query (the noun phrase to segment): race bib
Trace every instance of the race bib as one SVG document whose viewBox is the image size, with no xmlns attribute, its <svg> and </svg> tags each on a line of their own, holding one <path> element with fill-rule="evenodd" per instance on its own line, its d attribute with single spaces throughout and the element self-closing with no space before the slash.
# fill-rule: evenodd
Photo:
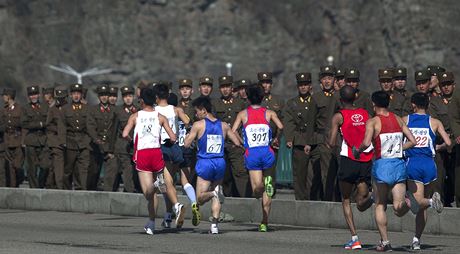
<svg viewBox="0 0 460 254">
<path fill-rule="evenodd" d="M 245 128 L 247 139 L 248 146 L 251 148 L 254 147 L 268 146 L 270 141 L 269 138 L 269 132 L 270 130 L 268 125 L 266 124 L 250 124 Z"/>
<path fill-rule="evenodd" d="M 220 135 L 212 135 L 208 134 L 207 137 L 206 153 L 213 154 L 220 153 L 222 149 L 222 136 Z"/>
<path fill-rule="evenodd" d="M 416 143 L 415 147 L 418 148 L 423 148 L 428 147 L 430 146 L 431 138 L 429 134 L 429 129 L 427 128 L 410 128 L 411 132 L 415 138 L 416 139 Z"/>
<path fill-rule="evenodd" d="M 181 122 L 179 122 L 178 141 L 179 146 L 184 146 L 184 143 L 186 135 L 187 134 L 186 131 L 185 125 Z"/>
<path fill-rule="evenodd" d="M 384 158 L 402 158 L 402 150 L 403 134 L 400 132 L 397 132 L 393 133 L 384 133 L 379 135 L 381 143 L 381 157 Z"/>
</svg>

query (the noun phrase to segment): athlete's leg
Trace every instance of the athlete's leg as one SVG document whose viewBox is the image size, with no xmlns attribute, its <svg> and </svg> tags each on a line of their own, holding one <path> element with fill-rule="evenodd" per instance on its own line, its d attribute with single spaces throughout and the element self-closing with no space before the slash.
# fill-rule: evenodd
<svg viewBox="0 0 460 254">
<path fill-rule="evenodd" d="M 375 211 L 375 218 L 376 222 L 381 238 L 382 241 L 388 241 L 387 228 L 387 219 L 386 215 L 387 203 L 387 196 L 389 188 L 387 184 L 381 183 L 374 183 L 373 185 L 373 189 L 375 192 L 375 198 L 376 196 L 375 204 L 376 202 Z"/>
<path fill-rule="evenodd" d="M 398 183 L 393 186 L 392 190 L 393 202 L 393 206 L 394 212 L 396 216 L 401 217 L 405 215 L 410 209 L 411 208 L 407 205 L 405 196 L 406 194 L 406 184 L 404 183 Z"/>
<path fill-rule="evenodd" d="M 362 212 L 366 211 L 367 209 L 371 207 L 373 202 L 371 194 L 369 191 L 369 185 L 364 181 L 360 181 L 356 186 L 356 194 L 355 198 L 357 205 L 358 210 Z"/>
<path fill-rule="evenodd" d="M 356 235 L 355 225 L 354 224 L 350 198 L 352 193 L 353 188 L 353 184 L 347 182 L 341 181 L 339 181 L 339 184 L 342 195 L 342 205 L 344 216 L 350 231 L 351 235 Z"/>
<path fill-rule="evenodd" d="M 148 202 L 148 207 L 149 217 L 152 222 L 155 218 L 155 199 L 156 195 L 155 194 L 155 190 L 153 186 L 154 179 L 156 178 L 153 173 L 149 172 L 139 171 L 138 174 L 140 183 L 144 196 Z"/>
</svg>

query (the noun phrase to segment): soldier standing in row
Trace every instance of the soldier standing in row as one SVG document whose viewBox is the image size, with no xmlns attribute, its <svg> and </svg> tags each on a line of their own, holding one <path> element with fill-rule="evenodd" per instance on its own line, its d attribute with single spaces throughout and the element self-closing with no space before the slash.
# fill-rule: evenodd
<svg viewBox="0 0 460 254">
<path fill-rule="evenodd" d="M 118 87 L 112 86 L 109 87 L 109 92 L 108 103 L 112 106 L 116 106 L 118 98 Z"/>
<path fill-rule="evenodd" d="M 388 68 L 383 69 L 378 69 L 378 76 L 381 90 L 389 94 L 390 98 L 390 103 L 388 109 L 395 114 L 401 117 L 405 116 L 409 114 L 409 105 L 403 95 L 394 91 L 393 80 L 393 70 Z"/>
<path fill-rule="evenodd" d="M 282 116 L 281 118 L 284 105 L 284 101 L 281 96 L 276 95 L 271 93 L 273 85 L 273 74 L 270 72 L 259 72 L 257 75 L 259 83 L 263 86 L 265 94 L 264 98 L 261 105 L 266 108 L 274 111 L 279 116 L 281 121 L 283 121 Z M 271 168 L 264 171 L 264 177 L 271 176 L 272 184 L 275 188 L 276 184 L 276 172 L 277 160 L 276 161 Z M 280 140 L 274 138 L 271 144 L 271 146 L 275 153 L 275 158 L 277 159 L 278 153 L 279 145 Z M 278 130 L 275 124 L 270 122 L 270 127 L 273 133 L 273 137 L 281 137 L 282 134 L 278 135 Z M 276 187 L 275 189 L 275 195 L 276 193 Z"/>
<path fill-rule="evenodd" d="M 47 104 L 50 108 L 55 102 L 55 97 L 54 92 L 55 94 L 55 89 L 52 87 L 42 88 L 43 100 L 43 102 Z"/>
<path fill-rule="evenodd" d="M 225 196 L 248 197 L 249 195 L 249 175 L 245 168 L 243 156 L 244 150 L 240 147 L 235 146 L 231 141 L 228 140 L 224 145 L 224 152 L 227 163 L 226 171 L 222 185 Z M 232 97 L 233 76 L 222 76 L 218 78 L 219 85 L 220 97 L 211 101 L 215 112 L 215 116 L 231 128 L 239 112 L 245 109 L 245 104 L 241 99 Z"/>
<path fill-rule="evenodd" d="M 336 68 L 335 74 L 335 78 L 334 87 L 335 91 L 339 91 L 346 83 L 345 82 L 345 69 L 340 68 Z M 339 97 L 337 94 L 337 99 L 339 99 Z"/>
<path fill-rule="evenodd" d="M 25 107 L 21 119 L 22 128 L 25 133 L 24 142 L 26 155 L 28 180 L 30 188 L 44 188 L 50 166 L 48 149 L 46 147 L 46 132 L 45 134 L 46 121 L 48 110 L 48 104 L 39 102 L 40 90 L 38 86 L 27 87 L 27 91 L 29 102 Z"/>
<path fill-rule="evenodd" d="M 252 84 L 250 80 L 248 79 L 243 79 L 236 81 L 234 84 L 235 89 L 238 91 L 238 98 L 240 98 L 245 104 L 247 106 L 249 105 L 248 98 L 247 100 L 246 87 L 251 84 Z"/>
<path fill-rule="evenodd" d="M 456 206 L 460 208 L 460 89 L 454 89 L 448 104 L 449 114 L 451 127 L 455 146 L 455 174 L 454 193 Z M 455 87 L 455 81 L 452 73 L 451 78 L 454 81 L 450 82 Z M 448 78 L 446 76 L 446 82 Z"/>
<path fill-rule="evenodd" d="M 213 88 L 213 78 L 209 76 L 204 76 L 199 79 L 199 88 L 200 96 L 204 96 L 208 97 L 211 95 Z"/>
<path fill-rule="evenodd" d="M 51 164 L 50 171 L 48 176 L 47 185 L 52 188 L 64 189 L 64 168 L 65 164 L 64 159 L 66 143 L 66 127 L 63 120 L 64 119 L 62 109 L 67 104 L 68 94 L 67 89 L 55 89 L 55 103 L 49 108 L 46 121 L 47 146 L 51 151 Z"/>
<path fill-rule="evenodd" d="M 351 86 L 356 89 L 357 93 L 356 94 L 357 97 L 354 103 L 354 106 L 358 108 L 362 108 L 366 109 L 371 116 L 373 115 L 373 106 L 369 93 L 360 89 L 359 90 L 360 78 L 360 71 L 354 68 L 349 68 L 345 73 L 345 78 L 346 84 Z"/>
<path fill-rule="evenodd" d="M 314 105 L 311 94 L 312 89 L 310 73 L 296 73 L 298 95 L 287 101 L 283 114 L 285 129 L 286 146 L 292 149 L 292 162 L 293 184 L 296 200 L 306 200 L 311 199 L 311 190 L 312 186 L 313 172 L 309 164 L 311 147 L 316 144 L 314 138 L 314 125 L 317 108 Z"/>
<path fill-rule="evenodd" d="M 3 97 L 5 104 L 5 119 L 6 123 L 4 136 L 7 167 L 8 183 L 8 187 L 18 187 L 24 179 L 24 173 L 22 167 L 24 161 L 23 140 L 21 120 L 20 120 L 23 113 L 23 109 L 15 100 L 16 94 L 16 90 L 9 88 L 5 88 L 3 91 Z"/>
<path fill-rule="evenodd" d="M 407 69 L 403 67 L 398 67 L 394 69 L 393 69 L 392 73 L 393 91 L 402 95 L 405 99 L 405 101 L 410 102 L 411 95 L 406 89 L 407 77 Z M 410 103 L 406 104 L 410 105 Z"/>
<path fill-rule="evenodd" d="M 66 147 L 65 158 L 66 162 L 64 170 L 64 188 L 70 190 L 73 188 L 72 183 L 74 183 L 74 190 L 87 190 L 87 185 L 88 171 L 90 159 L 90 144 L 91 140 L 89 132 L 93 132 L 96 130 L 88 127 L 88 124 L 91 120 L 90 114 L 87 105 L 82 103 L 82 97 L 83 87 L 79 84 L 70 85 L 71 103 L 62 107 L 62 114 L 64 125 L 66 128 Z M 95 136 L 94 132 L 92 136 Z"/>
<path fill-rule="evenodd" d="M 114 153 L 114 149 L 116 137 L 116 125 L 117 123 L 115 107 L 109 103 L 109 87 L 106 85 L 102 85 L 97 88 L 97 92 L 100 103 L 89 108 L 90 116 L 91 121 L 88 121 L 89 129 L 88 128 L 89 134 L 92 140 L 92 146 L 91 161 L 88 172 L 87 186 L 89 190 L 96 190 L 98 186 L 99 178 L 103 165 L 104 167 L 104 191 L 115 191 L 117 186 L 115 186 L 116 179 L 118 172 Z M 95 135 L 94 137 L 90 131 L 95 131 Z"/>
<path fill-rule="evenodd" d="M 430 96 L 434 96 L 436 97 L 441 96 L 441 91 L 439 85 L 439 78 L 438 78 L 440 74 L 446 71 L 443 67 L 438 66 L 434 65 L 431 65 L 426 68 L 426 69 L 430 74 L 431 75 L 430 82 L 430 86 L 429 90 Z"/>
</svg>

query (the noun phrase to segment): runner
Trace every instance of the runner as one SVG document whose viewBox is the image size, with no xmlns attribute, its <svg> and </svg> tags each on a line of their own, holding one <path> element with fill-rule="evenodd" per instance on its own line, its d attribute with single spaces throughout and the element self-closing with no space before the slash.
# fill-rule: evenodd
<svg viewBox="0 0 460 254">
<path fill-rule="evenodd" d="M 220 215 L 221 205 L 224 201 L 224 197 L 221 184 L 225 173 L 226 165 L 224 158 L 224 140 L 228 137 L 236 146 L 241 146 L 239 140 L 226 124 L 217 119 L 212 113 L 212 106 L 209 97 L 202 96 L 194 100 L 192 104 L 196 111 L 196 115 L 200 120 L 194 123 L 190 132 L 186 137 L 184 145 L 187 149 L 196 138 L 198 151 L 197 156 L 198 159 L 195 168 L 197 175 L 197 194 L 198 204 L 202 205 L 212 199 L 212 220 L 210 233 L 215 234 L 219 234 L 218 223 Z"/>
<path fill-rule="evenodd" d="M 412 241 L 411 249 L 416 250 L 420 250 L 420 239 L 427 221 L 427 214 L 426 209 L 430 207 L 434 208 L 439 214 L 443 209 L 443 204 L 441 200 L 441 196 L 438 192 L 434 192 L 431 198 L 427 198 L 432 191 L 432 184 L 437 178 L 437 170 L 434 159 L 436 151 L 446 146 L 451 146 L 451 141 L 442 124 L 440 121 L 427 115 L 426 112 L 430 102 L 429 96 L 424 93 L 414 93 L 411 98 L 411 102 L 415 113 L 403 118 L 415 138 L 417 143 L 415 147 L 405 151 L 406 162 L 408 175 L 408 188 L 414 195 L 421 208 L 416 216 L 415 223 L 416 227 L 415 231 L 415 235 Z M 442 145 L 436 145 L 436 132 L 440 135 L 444 142 Z"/>
<path fill-rule="evenodd" d="M 355 198 L 358 210 L 362 212 L 368 209 L 372 205 L 373 201 L 369 192 L 369 188 L 371 181 L 371 174 L 373 151 L 372 144 L 359 158 L 355 158 L 352 152 L 353 148 L 359 146 L 364 138 L 366 121 L 370 118 L 366 109 L 353 107 L 356 91 L 352 86 L 345 86 L 340 89 L 340 99 L 344 108 L 333 116 L 330 134 L 329 147 L 336 147 L 337 137 L 340 128 L 342 139 L 342 143 L 340 153 L 340 165 L 337 176 L 342 197 L 342 204 L 344 215 L 352 236 L 351 240 L 345 245 L 345 249 L 361 249 L 362 246 L 357 234 L 354 222 L 350 199 L 354 189 L 356 189 L 356 194 Z"/>
<path fill-rule="evenodd" d="M 413 147 L 416 143 L 415 139 L 401 118 L 388 111 L 390 98 L 387 92 L 381 91 L 377 91 L 372 94 L 372 100 L 376 116 L 367 121 L 366 126 L 365 138 L 358 149 L 353 148 L 353 154 L 355 158 L 359 159 L 362 152 L 366 150 L 373 143 L 375 150 L 374 154 L 375 158 L 372 171 L 373 183 L 373 190 L 375 193 L 375 212 L 376 222 L 381 238 L 380 242 L 377 247 L 377 251 L 391 251 L 392 249 L 387 234 L 387 221 L 386 212 L 388 191 L 391 190 L 393 198 L 393 208 L 396 216 L 401 217 L 407 213 L 410 209 L 414 214 L 418 214 L 419 206 L 412 193 L 406 190 L 407 171 L 402 157 L 403 153 L 402 151 Z M 403 135 L 407 138 L 407 142 L 403 143 Z"/>
<path fill-rule="evenodd" d="M 123 131 L 122 137 L 132 140 L 129 136 L 130 131 L 134 126 L 134 151 L 133 160 L 136 164 L 136 169 L 138 172 L 139 179 L 144 196 L 148 202 L 149 221 L 144 228 L 146 234 L 153 235 L 155 226 L 155 205 L 156 201 L 155 188 L 163 190 L 170 188 L 165 183 L 163 174 L 165 167 L 160 146 L 160 134 L 162 126 L 173 141 L 177 138 L 169 126 L 167 119 L 154 110 L 155 96 L 154 90 L 145 88 L 141 90 L 140 99 L 142 110 L 131 115 Z"/>
<path fill-rule="evenodd" d="M 236 134 L 241 124 L 243 125 L 243 136 L 245 151 L 244 155 L 246 168 L 249 172 L 250 179 L 254 196 L 258 198 L 262 197 L 262 208 L 263 216 L 262 221 L 259 227 L 259 232 L 267 232 L 268 228 L 268 218 L 270 213 L 272 198 L 274 192 L 274 188 L 271 176 L 264 177 L 264 170 L 271 168 L 276 160 L 274 152 L 270 146 L 270 142 L 278 145 L 279 136 L 283 128 L 283 126 L 276 113 L 272 110 L 268 110 L 260 105 L 264 97 L 264 90 L 262 86 L 258 84 L 254 84 L 247 87 L 246 91 L 250 105 L 247 109 L 240 112 L 237 116 L 233 125 L 232 131 Z M 272 120 L 279 130 L 276 137 L 272 140 L 272 132 L 269 125 Z"/>
<path fill-rule="evenodd" d="M 164 160 L 166 164 L 169 172 L 165 174 L 165 178 L 168 184 L 174 187 L 171 191 L 163 194 L 167 211 L 166 211 L 162 225 L 165 228 L 170 228 L 172 220 L 172 206 L 173 202 L 177 202 L 177 195 L 173 179 L 171 175 L 175 175 L 178 169 L 180 164 L 184 162 L 183 154 L 181 149 L 177 143 L 171 141 L 169 136 L 163 128 L 161 131 L 161 148 Z M 168 104 L 168 99 L 170 94 L 168 86 L 160 83 L 154 86 L 157 96 L 155 111 L 166 117 L 172 130 L 176 135 L 178 128 L 178 119 L 187 126 L 190 121 L 189 117 L 184 113 L 183 109 Z M 192 207 L 196 207 L 196 202 L 195 191 L 192 185 L 191 186 L 186 179 L 183 186 L 192 205 Z M 182 227 L 183 221 L 177 221 L 176 225 L 177 229 Z M 194 211 L 194 216 L 196 213 L 195 208 L 191 210 Z"/>
</svg>

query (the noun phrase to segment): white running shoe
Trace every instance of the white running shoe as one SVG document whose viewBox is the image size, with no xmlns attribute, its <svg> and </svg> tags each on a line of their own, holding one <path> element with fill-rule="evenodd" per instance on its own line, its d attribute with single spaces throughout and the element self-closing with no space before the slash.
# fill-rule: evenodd
<svg viewBox="0 0 460 254">
<path fill-rule="evenodd" d="M 178 202 L 175 206 L 176 220 L 176 228 L 181 228 L 184 222 L 185 212 L 185 206 L 183 204 L 179 203 Z"/>
<path fill-rule="evenodd" d="M 223 189 L 221 185 L 217 185 L 214 190 L 213 193 L 215 197 L 216 198 L 217 198 L 221 205 L 222 203 L 223 205 L 225 198 L 225 197 L 223 193 Z"/>
<path fill-rule="evenodd" d="M 213 234 L 219 234 L 219 230 L 217 224 L 211 224 L 210 233 Z"/>
<path fill-rule="evenodd" d="M 432 196 L 432 207 L 439 213 L 441 213 L 444 207 L 443 206 L 443 202 L 442 202 L 440 194 L 438 192 L 434 192 Z"/>
<path fill-rule="evenodd" d="M 163 173 L 159 173 L 158 175 L 157 173 L 157 178 L 155 182 L 153 184 L 154 188 L 156 188 L 162 193 L 166 193 L 166 188 L 167 190 L 166 184 L 165 182 Z"/>
</svg>

